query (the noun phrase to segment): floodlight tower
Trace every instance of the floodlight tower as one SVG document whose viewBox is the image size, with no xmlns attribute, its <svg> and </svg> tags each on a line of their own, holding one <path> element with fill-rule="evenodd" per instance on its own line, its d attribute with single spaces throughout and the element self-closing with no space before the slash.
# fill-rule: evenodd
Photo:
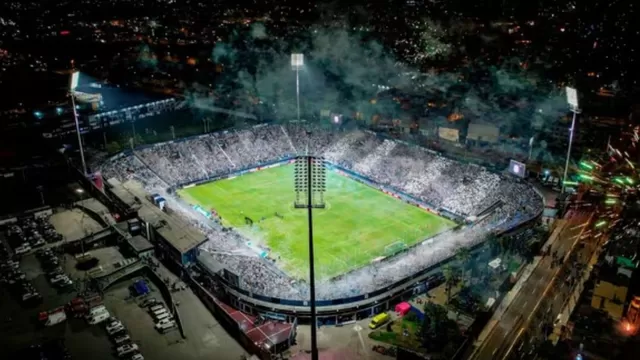
<svg viewBox="0 0 640 360">
<path fill-rule="evenodd" d="M 81 158 L 83 175 L 87 176 L 87 169 L 85 160 L 81 134 L 78 117 L 75 101 L 75 90 L 78 85 L 80 73 L 74 70 L 71 75 L 70 81 L 69 94 L 71 98 L 74 120 L 76 128 L 78 144 L 79 149 Z"/>
<path fill-rule="evenodd" d="M 317 333 L 316 299 L 315 296 L 315 268 L 313 242 L 313 219 L 312 212 L 314 208 L 325 208 L 324 194 L 326 191 L 326 171 L 325 160 L 320 157 L 305 155 L 307 156 L 298 156 L 295 161 L 294 176 L 294 189 L 295 193 L 294 208 L 299 209 L 307 209 L 308 217 L 309 278 L 311 325 L 311 348 L 312 360 L 318 360 Z"/>
<path fill-rule="evenodd" d="M 297 120 L 300 121 L 300 102 L 299 81 L 299 72 L 300 68 L 304 65 L 304 58 L 303 54 L 297 53 L 291 53 L 291 65 L 296 74 L 296 88 L 297 110 Z"/>
<path fill-rule="evenodd" d="M 570 108 L 570 110 L 573 114 L 572 118 L 571 127 L 569 130 L 569 138 L 568 147 L 563 178 L 561 190 L 561 194 L 565 192 L 565 184 L 567 180 L 568 170 L 569 163 L 573 140 L 575 128 L 575 123 L 577 114 L 580 113 L 577 92 L 576 88 L 566 87 L 566 92 L 567 102 Z"/>
</svg>

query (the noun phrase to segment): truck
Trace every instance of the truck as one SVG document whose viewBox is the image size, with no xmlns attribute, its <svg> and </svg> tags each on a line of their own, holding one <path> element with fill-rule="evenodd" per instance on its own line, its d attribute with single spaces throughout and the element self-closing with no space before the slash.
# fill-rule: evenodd
<svg viewBox="0 0 640 360">
<path fill-rule="evenodd" d="M 103 301 L 101 296 L 97 295 L 94 295 L 86 298 L 81 297 L 77 297 L 71 300 L 67 305 L 67 310 L 76 318 L 80 318 L 86 316 L 89 312 L 92 309 L 103 305 Z"/>
<path fill-rule="evenodd" d="M 48 312 L 41 312 L 39 315 L 39 320 L 41 324 L 48 327 L 56 325 L 63 322 L 67 320 L 66 312 L 64 307 L 60 307 L 55 309 Z"/>
</svg>

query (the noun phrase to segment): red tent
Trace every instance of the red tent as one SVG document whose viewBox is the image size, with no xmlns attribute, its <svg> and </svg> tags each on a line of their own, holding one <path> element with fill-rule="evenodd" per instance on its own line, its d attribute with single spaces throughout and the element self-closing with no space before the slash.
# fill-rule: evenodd
<svg viewBox="0 0 640 360">
<path fill-rule="evenodd" d="M 411 307 L 411 305 L 410 304 L 406 302 L 402 302 L 402 303 L 397 304 L 395 308 L 395 312 L 402 316 L 406 314 L 410 311 Z"/>
</svg>

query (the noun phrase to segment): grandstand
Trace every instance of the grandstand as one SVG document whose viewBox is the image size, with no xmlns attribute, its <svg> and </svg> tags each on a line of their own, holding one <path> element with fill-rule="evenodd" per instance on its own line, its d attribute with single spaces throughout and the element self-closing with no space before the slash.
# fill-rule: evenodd
<svg viewBox="0 0 640 360">
<path fill-rule="evenodd" d="M 541 197 L 526 182 L 473 165 L 456 162 L 430 150 L 385 138 L 364 130 L 326 129 L 299 123 L 261 125 L 245 129 L 236 129 L 153 145 L 124 153 L 103 163 L 101 169 L 106 180 L 113 177 L 122 182 L 131 180 L 141 183 L 147 192 L 161 194 L 172 211 L 200 229 L 207 237 L 198 256 L 234 275 L 239 288 L 262 296 L 292 300 L 308 300 L 308 288 L 304 279 L 303 246 L 295 255 L 278 248 L 278 239 L 285 239 L 290 231 L 301 231 L 297 226 L 287 222 L 287 165 L 292 156 L 304 152 L 324 157 L 331 165 L 330 176 L 337 188 L 333 199 L 331 185 L 328 192 L 329 211 L 334 211 L 338 203 L 350 214 L 356 211 L 340 199 L 350 192 L 368 191 L 366 197 L 352 196 L 357 201 L 376 198 L 376 203 L 366 203 L 367 213 L 376 213 L 375 217 L 356 223 L 343 212 L 328 218 L 324 226 L 338 229 L 322 241 L 347 241 L 355 246 L 342 252 L 368 252 L 373 239 L 365 234 L 378 226 L 390 225 L 401 216 L 408 230 L 400 227 L 390 232 L 407 231 L 424 223 L 442 224 L 407 235 L 391 237 L 380 231 L 378 251 L 362 257 L 342 256 L 352 262 L 342 266 L 331 266 L 317 285 L 317 299 L 332 299 L 359 296 L 400 281 L 453 255 L 458 247 L 479 245 L 489 232 L 507 229 L 539 215 L 543 208 Z M 265 218 L 265 227 L 246 225 L 245 216 L 257 224 Z M 256 206 L 242 205 L 254 201 L 263 212 L 254 214 Z M 256 186 L 267 178 L 272 183 Z M 277 214 L 284 215 L 284 220 L 271 215 Z M 379 200 L 380 209 L 374 209 Z"/>
</svg>

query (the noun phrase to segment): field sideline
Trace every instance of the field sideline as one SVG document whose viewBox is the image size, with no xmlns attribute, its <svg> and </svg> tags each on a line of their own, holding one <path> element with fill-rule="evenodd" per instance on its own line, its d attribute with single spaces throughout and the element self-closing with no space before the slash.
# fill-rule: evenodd
<svg viewBox="0 0 640 360">
<path fill-rule="evenodd" d="M 411 245 L 453 227 L 455 223 L 388 195 L 378 190 L 329 170 L 327 176 L 326 209 L 314 210 L 314 244 L 317 279 L 327 279 L 366 265 L 376 258 L 389 255 L 390 249 Z M 308 246 L 307 211 L 293 209 L 293 165 L 286 165 L 247 174 L 239 177 L 217 181 L 179 190 L 178 194 L 189 203 L 199 205 L 208 210 L 215 209 L 222 218 L 225 225 L 233 227 L 254 241 L 270 248 L 278 265 L 294 278 L 308 279 Z M 255 221 L 253 226 L 245 225 L 245 216 Z M 276 212 L 283 215 L 282 219 L 275 216 Z"/>
</svg>

